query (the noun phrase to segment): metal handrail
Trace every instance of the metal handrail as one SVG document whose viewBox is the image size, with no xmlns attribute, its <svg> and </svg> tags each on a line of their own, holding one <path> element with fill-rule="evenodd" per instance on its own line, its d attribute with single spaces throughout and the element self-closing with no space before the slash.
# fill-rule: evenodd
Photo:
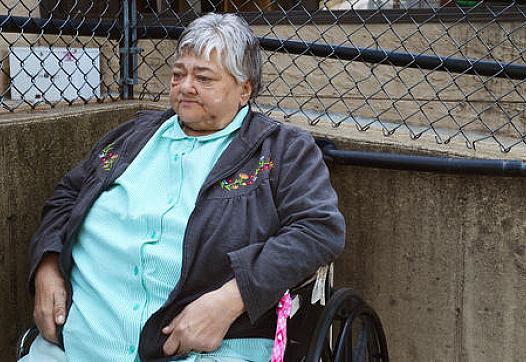
<svg viewBox="0 0 526 362">
<path fill-rule="evenodd" d="M 327 139 L 318 139 L 317 143 L 323 153 L 326 160 L 338 164 L 397 170 L 404 170 L 426 172 L 437 172 L 463 174 L 497 176 L 526 176 L 526 160 L 488 159 L 481 159 L 450 157 L 428 156 L 409 155 L 394 153 L 375 152 L 347 150 L 338 150 L 335 144 L 331 141 Z"/>
</svg>

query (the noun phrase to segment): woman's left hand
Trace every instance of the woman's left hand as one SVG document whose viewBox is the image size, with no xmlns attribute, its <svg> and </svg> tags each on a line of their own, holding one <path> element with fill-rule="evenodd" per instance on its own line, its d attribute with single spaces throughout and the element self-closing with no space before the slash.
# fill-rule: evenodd
<svg viewBox="0 0 526 362">
<path fill-rule="evenodd" d="M 163 347 L 164 354 L 168 356 L 176 355 L 183 355 L 189 353 L 190 351 L 209 352 L 216 350 L 221 344 L 231 324 L 244 312 L 245 308 L 235 279 L 232 279 L 220 288 L 203 295 L 185 307 L 181 313 L 174 318 L 170 324 L 162 329 L 162 333 L 169 336 Z"/>
</svg>

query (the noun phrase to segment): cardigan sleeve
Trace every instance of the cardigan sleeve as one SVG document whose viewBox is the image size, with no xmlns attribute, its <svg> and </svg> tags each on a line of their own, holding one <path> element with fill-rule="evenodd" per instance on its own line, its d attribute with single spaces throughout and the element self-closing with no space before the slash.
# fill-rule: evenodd
<svg viewBox="0 0 526 362">
<path fill-rule="evenodd" d="M 97 156 L 104 147 L 123 135 L 128 133 L 134 130 L 136 124 L 140 119 L 144 119 L 144 123 L 157 119 L 161 115 L 157 112 L 139 112 L 128 121 L 115 128 L 102 137 L 93 147 L 86 158 L 75 166 L 74 168 L 63 177 L 54 190 L 51 197 L 45 203 L 42 211 L 41 222 L 39 228 L 32 238 L 30 244 L 30 262 L 29 285 L 30 292 L 34 294 L 34 274 L 44 255 L 51 252 L 61 253 L 65 239 L 66 228 L 72 212 L 77 203 L 79 194 L 91 169 L 90 165 L 94 162 L 98 165 L 99 159 Z"/>
<path fill-rule="evenodd" d="M 337 196 L 331 185 L 328 170 L 323 160 L 321 152 L 310 135 L 299 131 L 288 144 L 283 157 L 276 161 L 280 163 L 279 172 L 275 181 L 275 203 L 281 225 L 277 233 L 262 243 L 253 244 L 228 254 L 251 323 L 255 323 L 257 319 L 276 304 L 286 289 L 292 288 L 311 275 L 320 267 L 333 261 L 342 250 L 345 242 L 345 226 L 344 219 L 337 206 Z"/>
<path fill-rule="evenodd" d="M 34 274 L 44 255 L 53 252 L 60 253 L 62 250 L 67 222 L 76 203 L 77 197 L 79 193 L 85 177 L 85 160 L 77 165 L 69 172 L 65 175 L 57 185 L 52 195 L 45 203 L 42 212 L 40 227 L 31 239 L 30 248 L 30 266 L 29 283 L 30 291 L 34 294 Z"/>
</svg>

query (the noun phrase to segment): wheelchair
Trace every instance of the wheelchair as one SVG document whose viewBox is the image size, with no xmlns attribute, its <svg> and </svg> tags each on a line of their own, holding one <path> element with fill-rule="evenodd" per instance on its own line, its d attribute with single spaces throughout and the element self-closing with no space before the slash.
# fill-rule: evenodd
<svg viewBox="0 0 526 362">
<path fill-rule="evenodd" d="M 290 291 L 292 297 L 300 299 L 301 306 L 295 314 L 287 321 L 288 336 L 284 362 L 389 362 L 387 343 L 383 327 L 378 314 L 356 292 L 349 288 L 332 289 L 332 278 L 323 278 L 324 295 L 322 299 L 328 299 L 327 303 L 318 303 L 314 304 L 310 302 L 313 292 L 319 284 L 319 274 Z M 17 347 L 17 361 L 29 352 L 30 345 L 38 335 L 38 329 L 33 326 L 24 333 L 19 340 Z"/>
<path fill-rule="evenodd" d="M 286 362 L 388 362 L 389 360 L 386 336 L 380 319 L 376 312 L 351 288 L 344 288 L 334 289 L 331 282 L 326 282 L 325 289 L 328 302 L 323 306 L 319 304 L 304 303 L 295 316 L 288 320 L 288 337 L 284 360 Z M 296 293 L 301 298 L 308 300 L 312 294 L 312 288 L 309 284 L 306 288 L 300 288 Z M 293 289 L 290 294 L 295 294 Z"/>
</svg>

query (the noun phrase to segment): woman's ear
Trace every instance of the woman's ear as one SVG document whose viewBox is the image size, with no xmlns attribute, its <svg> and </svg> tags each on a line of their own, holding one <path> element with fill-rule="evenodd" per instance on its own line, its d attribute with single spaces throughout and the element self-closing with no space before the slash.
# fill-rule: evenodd
<svg viewBox="0 0 526 362">
<path fill-rule="evenodd" d="M 249 80 L 247 80 L 243 82 L 242 86 L 240 103 L 240 107 L 241 107 L 245 106 L 248 102 L 252 93 L 252 86 Z"/>
</svg>

